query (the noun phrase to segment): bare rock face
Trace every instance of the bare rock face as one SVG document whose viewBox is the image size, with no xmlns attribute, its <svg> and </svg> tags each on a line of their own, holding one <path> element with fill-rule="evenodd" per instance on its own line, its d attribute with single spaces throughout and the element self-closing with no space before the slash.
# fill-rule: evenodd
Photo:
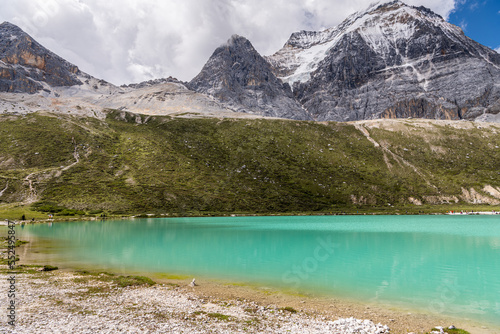
<svg viewBox="0 0 500 334">
<path fill-rule="evenodd" d="M 46 83 L 50 87 L 81 85 L 82 83 L 76 76 L 80 72 L 77 66 L 71 64 L 42 46 L 34 40 L 27 34 L 18 27 L 8 22 L 0 23 L 0 92 L 17 92 L 34 93 L 44 88 Z"/>
<path fill-rule="evenodd" d="M 301 32 L 293 34 L 284 47 L 275 54 L 267 58 L 276 74 L 293 88 L 294 96 L 316 120 L 347 121 L 380 118 L 417 117 L 435 119 L 474 119 L 490 111 L 489 107 L 500 102 L 500 55 L 465 36 L 460 28 L 446 22 L 440 16 L 425 8 L 408 6 L 398 0 L 387 3 L 374 5 L 364 12 L 353 14 L 337 27 L 320 32 Z"/>
<path fill-rule="evenodd" d="M 190 89 L 213 96 L 219 100 L 227 107 L 236 111 L 262 115 L 267 116 L 306 120 L 311 118 L 295 99 L 289 86 L 285 84 L 274 75 L 268 62 L 255 50 L 250 42 L 243 37 L 235 35 L 224 45 L 215 50 L 215 51 L 202 70 L 188 85 Z"/>
</svg>

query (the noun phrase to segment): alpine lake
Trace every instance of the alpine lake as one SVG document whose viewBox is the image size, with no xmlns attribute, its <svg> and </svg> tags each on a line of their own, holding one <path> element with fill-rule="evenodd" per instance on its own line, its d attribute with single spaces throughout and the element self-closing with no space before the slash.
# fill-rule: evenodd
<svg viewBox="0 0 500 334">
<path fill-rule="evenodd" d="M 500 329 L 500 215 L 462 215 L 390 216 L 365 215 L 361 216 L 299 216 L 168 218 L 68 222 L 16 226 L 17 239 L 30 241 L 30 247 L 35 247 L 42 262 L 73 268 L 90 267 L 113 271 L 141 273 L 165 273 L 209 279 L 219 279 L 246 284 L 269 286 L 292 292 L 352 299 L 365 302 L 407 307 L 429 313 L 440 314 L 487 323 Z"/>
</svg>

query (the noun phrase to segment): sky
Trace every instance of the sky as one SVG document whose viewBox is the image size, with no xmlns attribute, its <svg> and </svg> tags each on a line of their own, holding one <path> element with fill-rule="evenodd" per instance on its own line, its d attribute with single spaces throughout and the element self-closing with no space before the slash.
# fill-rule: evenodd
<svg viewBox="0 0 500 334">
<path fill-rule="evenodd" d="M 143 0 L 0 0 L 0 22 L 7 21 L 17 25 L 50 50 L 76 65 L 84 72 L 118 85 L 171 76 L 187 82 L 197 75 L 214 50 L 235 34 L 247 37 L 261 55 L 270 55 L 280 49 L 292 33 L 301 30 L 321 30 L 335 26 L 355 11 L 365 10 L 374 0 Z M 452 23 L 461 26 L 465 34 L 479 42 L 500 52 L 500 0 L 405 0 L 407 4 L 428 7 Z"/>
<path fill-rule="evenodd" d="M 454 10 L 449 14 L 448 22 L 449 22 L 461 27 L 465 34 L 469 37 L 495 50 L 500 53 L 500 0 L 459 0 L 456 1 Z"/>
</svg>

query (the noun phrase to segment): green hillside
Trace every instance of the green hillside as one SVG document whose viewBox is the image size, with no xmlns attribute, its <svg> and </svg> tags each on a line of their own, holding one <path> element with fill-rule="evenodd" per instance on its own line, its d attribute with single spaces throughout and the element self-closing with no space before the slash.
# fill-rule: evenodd
<svg viewBox="0 0 500 334">
<path fill-rule="evenodd" d="M 145 213 L 186 215 L 197 214 L 264 213 L 402 211 L 420 211 L 473 208 L 472 204 L 482 204 L 481 209 L 500 209 L 495 191 L 500 194 L 500 125 L 480 126 L 465 122 L 458 122 L 464 129 L 452 123 L 409 120 L 371 122 L 374 124 L 318 123 L 286 120 L 189 118 L 154 117 L 111 111 L 105 120 L 52 114 L 30 114 L 26 116 L 0 115 L 0 216 L 19 211 L 18 205 L 30 206 L 40 212 L 54 212 L 58 214 L 138 214 Z"/>
</svg>

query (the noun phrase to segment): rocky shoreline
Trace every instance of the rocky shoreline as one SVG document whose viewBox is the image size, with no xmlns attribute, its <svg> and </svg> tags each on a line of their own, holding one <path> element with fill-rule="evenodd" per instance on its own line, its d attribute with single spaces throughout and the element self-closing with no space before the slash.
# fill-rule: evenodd
<svg viewBox="0 0 500 334">
<path fill-rule="evenodd" d="M 66 272 L 41 273 L 22 274 L 18 276 L 18 297 L 17 319 L 15 329 L 3 323 L 1 329 L 2 333 L 108 333 L 268 333 L 324 333 L 328 332 L 343 333 L 389 333 L 389 327 L 366 320 L 359 320 L 352 318 L 333 321 L 298 311 L 292 308 L 280 308 L 276 305 L 262 306 L 249 300 L 224 300 L 203 298 L 176 284 L 142 284 L 120 287 L 115 281 L 116 276 L 103 273 L 95 276 L 80 273 Z"/>
<path fill-rule="evenodd" d="M 106 273 L 79 271 L 54 271 L 46 272 L 35 266 L 24 266 L 16 278 L 16 326 L 12 327 L 3 322 L 0 326 L 0 332 L 16 334 L 53 333 L 261 333 L 368 333 L 372 334 L 393 333 L 428 333 L 438 324 L 449 326 L 448 320 L 416 314 L 406 313 L 400 310 L 387 310 L 335 300 L 322 300 L 301 296 L 287 296 L 279 292 L 214 282 L 203 282 L 195 286 L 190 286 L 190 279 L 161 279 L 156 283 L 148 278 L 140 276 L 123 276 Z M 6 305 L 7 295 L 2 293 L 0 299 L 1 305 Z M 7 267 L 3 266 L 2 272 L 7 272 Z M 478 328 L 473 333 L 484 332 Z"/>
</svg>

